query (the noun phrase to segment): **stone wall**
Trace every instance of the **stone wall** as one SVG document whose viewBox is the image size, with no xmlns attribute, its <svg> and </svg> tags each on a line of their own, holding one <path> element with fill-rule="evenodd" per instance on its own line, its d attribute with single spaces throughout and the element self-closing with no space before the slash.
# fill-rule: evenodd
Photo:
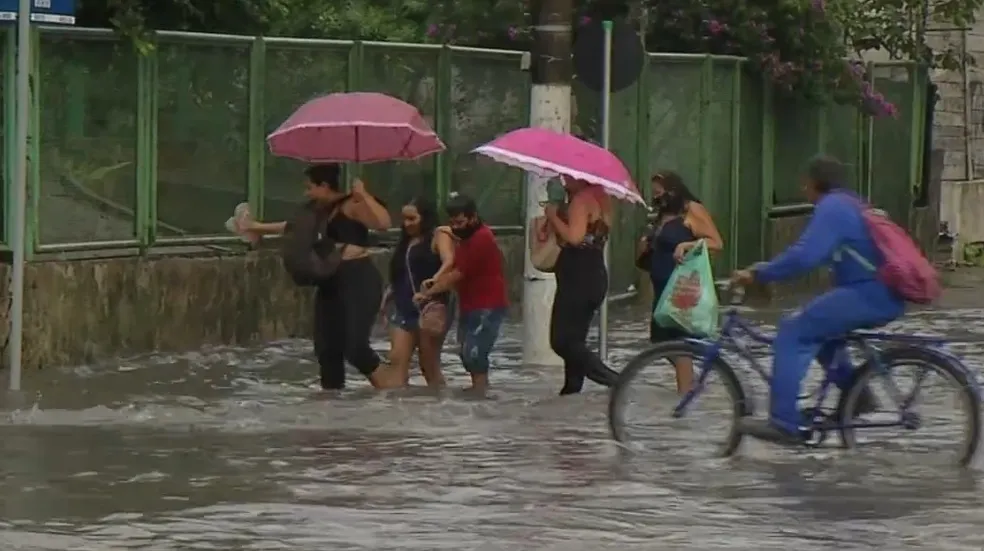
<svg viewBox="0 0 984 551">
<path fill-rule="evenodd" d="M 279 255 L 268 249 L 242 255 L 133 257 L 80 260 L 35 261 L 27 266 L 24 329 L 24 368 L 86 363 L 97 359 L 144 352 L 189 350 L 212 344 L 242 345 L 310 334 L 313 289 L 295 287 L 282 268 Z M 512 300 L 518 303 L 522 292 L 523 237 L 505 236 L 499 238 L 504 255 Z M 0 265 L 0 296 L 9 297 L 7 287 L 9 264 Z M 382 249 L 373 256 L 385 275 L 390 252 Z M 10 310 L 6 305 L 0 315 L 7 319 Z M 2 319 L 0 325 L 6 332 L 9 321 Z"/>
<path fill-rule="evenodd" d="M 947 71 L 938 70 L 933 72 L 932 79 L 938 86 L 939 101 L 936 106 L 932 148 L 944 151 L 943 181 L 958 181 L 984 178 L 984 17 L 967 30 L 954 30 L 953 26 L 942 27 L 938 30 L 929 29 L 927 40 L 929 46 L 937 50 L 952 48 L 959 52 L 965 52 L 972 61 L 959 70 Z"/>
</svg>

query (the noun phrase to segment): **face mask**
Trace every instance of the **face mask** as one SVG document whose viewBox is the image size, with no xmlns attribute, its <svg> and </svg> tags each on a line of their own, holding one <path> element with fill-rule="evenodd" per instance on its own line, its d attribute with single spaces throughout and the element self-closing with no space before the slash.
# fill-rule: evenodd
<svg viewBox="0 0 984 551">
<path fill-rule="evenodd" d="M 482 221 L 476 221 L 476 222 L 460 228 L 452 228 L 452 233 L 460 239 L 467 239 L 471 237 L 482 225 Z"/>
<path fill-rule="evenodd" d="M 662 214 L 682 214 L 685 209 L 686 203 L 682 197 L 678 195 L 669 193 L 664 193 L 654 200 L 656 209 Z"/>
</svg>

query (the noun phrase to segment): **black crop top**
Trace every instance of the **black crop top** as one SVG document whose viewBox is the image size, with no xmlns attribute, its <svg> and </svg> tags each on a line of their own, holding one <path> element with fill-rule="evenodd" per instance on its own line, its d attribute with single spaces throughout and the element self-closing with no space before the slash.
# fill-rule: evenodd
<svg viewBox="0 0 984 551">
<path fill-rule="evenodd" d="M 326 226 L 326 236 L 338 243 L 364 247 L 369 246 L 369 229 L 362 223 L 347 216 L 343 212 L 338 212 Z"/>
<path fill-rule="evenodd" d="M 335 208 L 339 209 L 335 215 L 327 224 L 325 230 L 326 236 L 341 244 L 348 244 L 361 247 L 369 247 L 369 228 L 362 223 L 345 215 L 341 208 L 345 202 L 351 198 L 351 195 L 347 195 L 338 201 Z M 385 207 L 385 203 L 373 196 L 375 200 Z"/>
</svg>

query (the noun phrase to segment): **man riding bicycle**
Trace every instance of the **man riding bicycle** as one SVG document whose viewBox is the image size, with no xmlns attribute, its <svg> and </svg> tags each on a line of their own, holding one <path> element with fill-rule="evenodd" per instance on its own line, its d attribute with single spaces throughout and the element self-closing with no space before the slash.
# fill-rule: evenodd
<svg viewBox="0 0 984 551">
<path fill-rule="evenodd" d="M 770 389 L 770 410 L 768 419 L 743 418 L 739 423 L 739 431 L 764 440 L 793 444 L 803 442 L 800 429 L 810 423 L 800 411 L 797 403 L 802 383 L 814 358 L 826 366 L 834 360 L 835 340 L 854 330 L 881 326 L 901 317 L 904 312 L 904 299 L 878 279 L 872 267 L 882 266 L 884 260 L 866 225 L 858 197 L 846 189 L 846 169 L 837 159 L 819 155 L 810 161 L 803 179 L 803 187 L 807 199 L 815 205 L 813 217 L 797 242 L 771 260 L 734 273 L 731 280 L 741 284 L 776 282 L 801 276 L 824 264 L 831 265 L 833 289 L 817 297 L 799 311 L 780 320 L 774 344 L 773 372 Z M 850 381 L 852 369 L 846 366 L 837 366 L 834 382 L 843 390 Z M 859 414 L 873 411 L 877 406 L 869 390 L 865 390 L 859 401 Z"/>
</svg>

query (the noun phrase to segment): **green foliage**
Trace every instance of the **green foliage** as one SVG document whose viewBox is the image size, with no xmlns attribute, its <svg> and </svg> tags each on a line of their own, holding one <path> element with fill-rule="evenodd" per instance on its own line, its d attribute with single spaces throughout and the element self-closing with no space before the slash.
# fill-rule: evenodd
<svg viewBox="0 0 984 551">
<path fill-rule="evenodd" d="M 925 29 L 931 21 L 957 26 L 970 25 L 982 0 L 785 0 L 574 0 L 574 15 L 579 21 L 625 16 L 647 22 L 646 37 L 649 51 L 744 55 L 784 93 L 814 101 L 855 103 L 874 114 L 893 114 L 891 106 L 870 91 L 864 71 L 844 61 L 851 54 L 873 49 L 886 52 L 893 59 L 916 59 L 936 67 L 953 68 L 964 60 L 955 50 L 931 51 L 924 43 Z M 151 47 L 146 29 L 154 28 L 282 36 L 448 43 L 491 48 L 526 49 L 530 46 L 531 26 L 542 0 L 344 0 L 172 0 L 164 3 L 145 0 L 81 0 L 80 21 L 83 25 L 116 27 L 144 50 Z"/>
</svg>

